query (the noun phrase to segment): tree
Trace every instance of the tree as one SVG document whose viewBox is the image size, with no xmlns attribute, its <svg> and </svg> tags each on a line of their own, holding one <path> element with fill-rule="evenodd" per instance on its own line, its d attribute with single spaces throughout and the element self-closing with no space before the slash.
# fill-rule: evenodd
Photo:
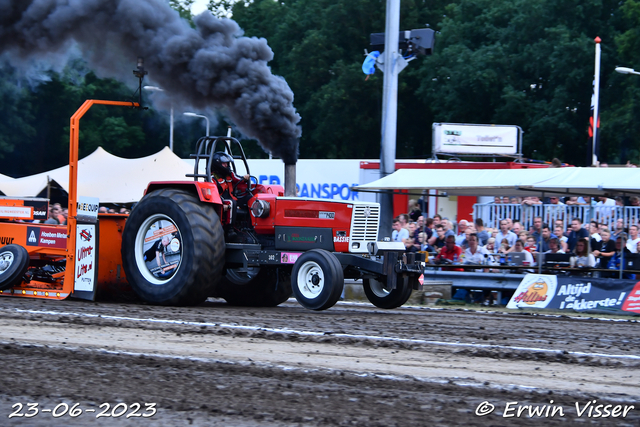
<svg viewBox="0 0 640 427">
<path fill-rule="evenodd" d="M 364 49 L 369 47 L 369 33 L 384 31 L 384 11 L 386 2 L 382 0 L 297 0 L 282 2 L 270 0 L 256 0 L 250 3 L 236 3 L 233 9 L 233 17 L 249 36 L 265 37 L 274 51 L 274 59 L 271 64 L 274 73 L 284 76 L 295 94 L 295 104 L 302 117 L 303 134 L 300 143 L 301 157 L 341 157 L 360 158 L 364 155 L 375 158 L 379 156 L 382 85 L 382 73 L 377 73 L 366 82 L 361 70 Z M 425 124 L 424 116 L 430 117 L 428 109 L 414 93 L 419 84 L 417 76 L 406 71 L 400 75 L 398 155 L 426 157 L 431 124 Z M 430 2 L 429 6 L 422 0 L 403 0 L 401 28 L 424 28 L 424 22 L 434 22 L 443 9 L 445 2 Z"/>
<path fill-rule="evenodd" d="M 586 130 L 590 113 L 591 84 L 593 77 L 593 40 L 596 35 L 612 41 L 615 31 L 610 22 L 614 3 L 593 0 L 556 2 L 545 0 L 535 0 L 508 2 L 493 2 L 485 0 L 466 0 L 448 6 L 439 39 L 439 48 L 430 66 L 421 68 L 423 78 L 419 93 L 434 110 L 437 121 L 452 122 L 520 125 L 524 130 L 524 152 L 526 156 L 541 159 L 557 157 L 575 164 L 584 164 L 588 151 Z M 606 51 L 604 59 L 609 59 Z"/>
</svg>

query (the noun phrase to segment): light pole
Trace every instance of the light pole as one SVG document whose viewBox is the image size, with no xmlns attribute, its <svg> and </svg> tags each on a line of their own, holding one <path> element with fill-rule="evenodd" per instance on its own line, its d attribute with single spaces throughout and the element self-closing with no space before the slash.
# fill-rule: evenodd
<svg viewBox="0 0 640 427">
<path fill-rule="evenodd" d="M 615 71 L 622 74 L 633 74 L 640 75 L 640 72 L 638 72 L 631 68 L 625 67 L 617 67 L 616 66 Z"/>
<path fill-rule="evenodd" d="M 173 152 L 174 130 L 174 115 L 173 102 L 171 102 L 170 117 L 170 142 L 169 146 L 171 151 Z M 144 86 L 143 89 L 150 91 L 161 92 L 165 92 L 163 91 L 165 90 L 155 86 Z"/>
<path fill-rule="evenodd" d="M 183 113 L 185 116 L 194 117 L 204 118 L 206 121 L 206 136 L 209 136 L 210 124 L 208 117 L 207 117 L 203 115 L 196 114 L 192 112 L 187 112 Z"/>
</svg>

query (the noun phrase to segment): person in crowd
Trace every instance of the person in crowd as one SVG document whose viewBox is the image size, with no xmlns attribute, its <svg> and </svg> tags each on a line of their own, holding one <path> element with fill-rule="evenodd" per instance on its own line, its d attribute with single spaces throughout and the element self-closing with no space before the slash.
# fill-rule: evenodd
<svg viewBox="0 0 640 427">
<path fill-rule="evenodd" d="M 612 234 L 612 237 L 614 241 L 615 241 L 620 234 L 624 232 L 626 235 L 626 231 L 624 227 L 624 222 L 622 218 L 617 218 L 616 221 L 614 230 Z"/>
<path fill-rule="evenodd" d="M 528 251 L 526 251 L 524 245 L 519 239 L 515 244 L 513 249 L 511 253 L 520 253 L 524 254 L 523 265 L 535 266 L 535 261 L 532 253 Z M 531 272 L 533 271 L 526 270 L 521 271 L 524 272 Z"/>
<path fill-rule="evenodd" d="M 495 239 L 494 237 L 490 237 L 487 241 L 486 245 L 484 246 L 486 250 L 490 253 L 494 253 L 495 251 Z"/>
<path fill-rule="evenodd" d="M 445 262 L 442 260 L 448 260 L 448 264 L 452 263 L 453 264 L 460 262 L 462 251 L 460 247 L 455 245 L 455 236 L 451 235 L 446 236 L 445 245 L 434 259 L 436 264 Z M 451 267 L 443 267 L 442 270 L 445 271 L 465 271 L 461 268 Z"/>
<path fill-rule="evenodd" d="M 514 220 L 511 227 L 511 231 L 513 232 L 517 235 L 519 235 L 523 230 L 522 223 L 521 225 L 520 221 Z"/>
<path fill-rule="evenodd" d="M 584 203 L 584 201 L 579 201 L 579 198 L 576 196 L 571 196 L 573 197 L 568 197 L 568 198 L 565 202 L 566 205 L 574 205 L 572 206 L 583 205 Z"/>
<path fill-rule="evenodd" d="M 542 217 L 536 216 L 533 220 L 533 225 L 531 233 L 530 233 L 534 238 L 537 242 L 539 239 L 543 222 Z"/>
<path fill-rule="evenodd" d="M 640 238 L 638 235 L 638 226 L 636 225 L 631 225 L 629 228 L 629 239 L 626 244 L 626 246 L 632 254 L 633 253 L 638 253 L 638 243 L 640 243 Z"/>
<path fill-rule="evenodd" d="M 408 231 L 409 235 L 406 239 L 402 239 L 405 245 L 407 251 L 411 252 L 415 252 L 419 250 L 416 241 L 417 236 L 415 234 L 417 229 L 417 225 L 414 221 L 410 221 L 408 225 Z"/>
<path fill-rule="evenodd" d="M 467 238 L 468 246 L 464 252 L 464 264 L 473 264 L 480 265 L 488 263 L 488 259 L 489 253 L 487 249 L 479 245 L 479 241 L 477 233 L 470 233 Z"/>
<path fill-rule="evenodd" d="M 626 233 L 622 233 L 616 238 L 615 247 L 615 252 L 609 261 L 606 268 L 618 271 L 610 273 L 606 276 L 615 278 L 620 277 L 619 272 L 623 259 L 630 255 L 631 253 L 626 246 L 627 242 L 627 237 Z M 635 280 L 636 275 L 631 273 L 623 272 L 622 278 Z"/>
<path fill-rule="evenodd" d="M 598 197 L 598 201 L 595 206 L 596 206 L 595 216 L 597 221 L 604 224 L 609 225 L 611 221 L 612 217 L 613 211 L 616 205 L 615 200 L 605 197 Z"/>
<path fill-rule="evenodd" d="M 428 239 L 429 239 L 434 235 L 435 231 L 435 226 L 434 219 L 432 218 L 426 218 L 424 222 L 424 231 L 427 235 Z"/>
<path fill-rule="evenodd" d="M 637 196 L 631 196 L 629 199 L 629 205 L 635 207 L 640 207 L 640 198 Z"/>
<path fill-rule="evenodd" d="M 589 241 L 585 238 L 581 238 L 576 242 L 575 251 L 574 250 L 575 255 L 572 259 L 572 263 L 575 267 L 582 268 L 587 267 L 594 268 L 596 264 L 596 260 L 594 254 L 589 252 Z"/>
<path fill-rule="evenodd" d="M 580 218 L 574 217 L 571 222 L 571 230 L 567 237 L 567 241 L 568 249 L 571 253 L 574 251 L 577 241 L 583 238 L 587 238 L 589 236 L 589 232 L 582 226 L 582 222 Z"/>
<path fill-rule="evenodd" d="M 43 222 L 46 224 L 59 224 L 59 221 L 57 220 L 58 214 L 56 207 L 52 204 L 49 206 L 48 213 L 48 218 Z"/>
<path fill-rule="evenodd" d="M 480 218 L 476 218 L 474 221 L 477 233 L 477 236 L 479 240 L 479 244 L 484 247 L 491 236 L 490 235 L 485 229 L 483 220 Z"/>
<path fill-rule="evenodd" d="M 508 229 L 509 225 L 508 220 L 504 219 L 500 221 L 500 231 L 496 235 L 496 241 L 500 242 L 504 239 L 507 239 L 509 247 L 512 247 L 518 239 L 517 235 Z"/>
<path fill-rule="evenodd" d="M 502 196 L 502 204 L 510 204 L 510 197 L 508 196 Z"/>
<path fill-rule="evenodd" d="M 440 221 L 443 226 L 445 230 L 445 235 L 453 235 L 455 239 L 455 234 L 453 230 L 453 226 L 448 218 L 444 218 Z"/>
<path fill-rule="evenodd" d="M 420 206 L 417 201 L 416 199 L 410 199 L 408 205 L 409 216 L 411 221 L 417 221 L 420 216 L 422 216 L 422 212 Z"/>
<path fill-rule="evenodd" d="M 615 243 L 610 238 L 611 234 L 609 229 L 605 228 L 601 233 L 601 237 L 600 248 L 597 250 L 593 250 L 594 256 L 600 259 L 600 264 L 601 268 L 607 268 L 609 262 L 611 258 L 615 253 Z"/>
<path fill-rule="evenodd" d="M 461 220 L 460 220 L 458 224 L 458 228 L 457 232 L 455 236 L 456 245 L 461 246 L 466 237 L 465 231 L 467 230 L 468 226 L 468 221 L 463 219 Z"/>
<path fill-rule="evenodd" d="M 542 203 L 539 198 L 540 197 L 532 196 L 527 196 L 529 197 L 524 197 L 522 204 L 524 206 L 530 206 L 535 205 L 542 204 Z"/>
<path fill-rule="evenodd" d="M 544 253 L 546 253 L 557 254 L 555 253 L 563 254 L 566 252 L 560 248 L 560 241 L 557 237 L 553 237 L 549 239 L 548 247 L 550 248 Z"/>
<path fill-rule="evenodd" d="M 552 233 L 550 229 L 548 224 L 544 223 L 542 227 L 542 239 L 537 242 L 537 246 L 536 251 L 539 252 L 547 252 L 549 249 L 549 240 L 552 238 L 557 238 L 557 236 Z"/>
<path fill-rule="evenodd" d="M 409 216 L 406 214 L 401 214 L 398 216 L 399 222 L 400 220 L 401 227 L 408 230 L 409 225 Z"/>
<path fill-rule="evenodd" d="M 598 222 L 592 220 L 589 225 L 590 241 L 590 245 L 592 250 L 600 249 L 602 238 L 600 232 L 600 228 Z"/>
<path fill-rule="evenodd" d="M 625 206 L 624 199 L 620 196 L 616 196 L 614 200 L 615 202 L 615 206 L 619 207 L 623 207 Z"/>
<path fill-rule="evenodd" d="M 503 238 L 500 243 L 500 246 L 496 249 L 496 253 L 503 254 L 507 254 L 512 250 L 512 246 L 509 245 L 509 242 L 507 238 Z"/>
<path fill-rule="evenodd" d="M 414 235 L 417 238 L 418 233 L 425 232 L 429 238 L 431 236 L 433 232 L 431 229 L 426 226 L 424 216 L 420 215 L 422 216 L 419 216 L 416 222 L 416 231 Z"/>
<path fill-rule="evenodd" d="M 565 254 L 568 250 L 568 236 L 564 235 L 562 227 L 555 226 L 554 233 L 557 237 L 559 241 L 560 248 Z"/>
<path fill-rule="evenodd" d="M 494 202 L 492 203 L 497 204 L 502 204 L 502 200 L 500 196 L 494 196 Z"/>
<path fill-rule="evenodd" d="M 441 215 L 437 214 L 435 214 L 433 218 L 433 228 L 435 229 L 436 226 L 441 223 L 442 219 Z"/>
<path fill-rule="evenodd" d="M 414 237 L 414 233 L 416 232 L 417 228 L 417 223 L 413 221 L 410 221 L 407 228 L 409 232 L 409 237 L 412 238 Z"/>
<path fill-rule="evenodd" d="M 402 227 L 402 224 L 399 218 L 395 218 L 392 223 L 393 230 L 392 235 L 392 241 L 399 242 L 403 242 L 409 238 L 409 233 L 407 229 Z"/>
<path fill-rule="evenodd" d="M 467 249 L 469 246 L 469 236 L 472 234 L 477 234 L 474 229 L 474 228 L 470 226 L 465 231 L 465 239 L 457 246 L 460 246 L 463 250 L 463 251 Z"/>
<path fill-rule="evenodd" d="M 565 236 L 566 235 L 564 229 L 565 229 L 564 225 L 564 221 L 561 219 L 556 219 L 554 222 L 554 227 L 553 225 L 554 230 L 554 234 L 556 234 L 557 237 Z M 562 230 L 561 234 L 559 235 L 555 233 L 555 231 L 558 228 Z"/>
<path fill-rule="evenodd" d="M 435 252 L 435 248 L 434 248 L 428 243 L 427 234 L 423 232 L 418 234 L 418 239 L 419 247 L 419 251 L 426 252 Z"/>
<path fill-rule="evenodd" d="M 428 243 L 433 247 L 439 252 L 445 245 L 445 230 L 444 225 L 438 224 L 436 227 L 436 232 L 435 234 Z M 455 236 L 454 239 L 455 242 Z"/>
<path fill-rule="evenodd" d="M 508 222 L 507 223 L 508 230 L 512 231 L 513 224 L 513 220 L 511 218 L 508 217 L 504 219 Z"/>
<path fill-rule="evenodd" d="M 43 222 L 46 224 L 66 224 L 66 218 L 63 213 L 63 210 L 60 203 L 55 203 L 50 206 L 49 211 L 49 215 L 48 219 Z"/>
<path fill-rule="evenodd" d="M 529 236 L 529 233 L 523 230 L 518 235 L 519 240 L 526 244 L 527 240 Z"/>
<path fill-rule="evenodd" d="M 533 254 L 537 253 L 537 243 L 533 236 L 529 235 L 526 239 L 523 243 L 524 243 L 524 250 Z"/>
<path fill-rule="evenodd" d="M 100 206 L 98 210 L 98 213 L 108 213 L 108 208 L 105 206 Z"/>
<path fill-rule="evenodd" d="M 552 197 L 549 197 L 549 204 L 556 205 L 564 205 L 566 204 L 562 202 L 559 197 L 554 196 L 550 196 Z"/>
</svg>

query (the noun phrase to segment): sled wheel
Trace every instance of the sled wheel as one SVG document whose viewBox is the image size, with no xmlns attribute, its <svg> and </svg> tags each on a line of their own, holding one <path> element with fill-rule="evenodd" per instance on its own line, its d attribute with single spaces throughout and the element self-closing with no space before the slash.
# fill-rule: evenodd
<svg viewBox="0 0 640 427">
<path fill-rule="evenodd" d="M 3 290 L 11 288 L 19 284 L 28 268 L 30 258 L 27 250 L 19 245 L 11 244 L 0 248 L 0 290 Z"/>
<path fill-rule="evenodd" d="M 280 269 L 266 267 L 254 268 L 249 267 L 246 272 L 239 269 L 228 269 L 218 285 L 216 296 L 223 298 L 231 305 L 257 307 L 274 307 L 286 301 L 292 294 L 290 274 Z"/>
<path fill-rule="evenodd" d="M 142 198 L 127 220 L 123 234 L 122 250 L 123 266 L 128 280 L 135 292 L 146 302 L 165 305 L 192 305 L 201 303 L 209 296 L 213 295 L 224 264 L 225 245 L 221 223 L 213 205 L 202 203 L 195 195 L 180 189 L 166 188 L 150 193 Z"/>
<path fill-rule="evenodd" d="M 292 282 L 293 292 L 297 300 L 303 307 L 314 310 L 324 310 L 333 306 L 339 299 L 344 286 L 344 277 L 342 268 L 335 255 L 325 250 L 315 249 L 305 253 L 300 256 L 294 265 L 292 272 Z"/>
<path fill-rule="evenodd" d="M 386 278 L 384 275 L 381 280 L 371 279 L 363 279 L 363 286 L 365 294 L 369 301 L 378 308 L 391 309 L 402 306 L 410 297 L 412 293 L 412 287 L 410 286 L 408 278 L 403 278 L 402 276 L 398 276 L 398 280 L 395 289 L 391 290 L 387 289 Z"/>
</svg>

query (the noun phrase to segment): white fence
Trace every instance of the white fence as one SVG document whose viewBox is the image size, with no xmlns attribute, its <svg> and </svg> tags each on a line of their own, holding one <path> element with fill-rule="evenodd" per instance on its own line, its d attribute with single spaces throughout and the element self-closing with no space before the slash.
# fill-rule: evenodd
<svg viewBox="0 0 640 427">
<path fill-rule="evenodd" d="M 506 218 L 520 221 L 526 231 L 532 226 L 534 217 L 539 217 L 552 228 L 556 220 L 563 221 L 564 230 L 568 229 L 573 218 L 578 218 L 582 221 L 585 228 L 592 219 L 606 225 L 613 231 L 618 219 L 622 219 L 625 229 L 632 225 L 637 225 L 640 218 L 640 207 L 602 206 L 543 204 L 534 205 L 502 204 L 487 203 L 487 204 L 474 204 L 473 219 L 481 218 L 487 227 L 499 228 L 499 220 Z"/>
</svg>

